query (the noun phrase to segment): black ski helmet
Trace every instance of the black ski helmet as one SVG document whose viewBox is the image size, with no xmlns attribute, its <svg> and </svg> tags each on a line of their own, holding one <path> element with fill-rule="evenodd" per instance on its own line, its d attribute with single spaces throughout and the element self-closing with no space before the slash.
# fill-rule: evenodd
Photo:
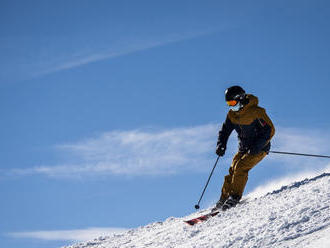
<svg viewBox="0 0 330 248">
<path fill-rule="evenodd" d="M 233 86 L 226 89 L 225 94 L 225 99 L 226 101 L 235 100 L 240 101 L 244 99 L 245 97 L 245 91 L 239 86 Z"/>
</svg>

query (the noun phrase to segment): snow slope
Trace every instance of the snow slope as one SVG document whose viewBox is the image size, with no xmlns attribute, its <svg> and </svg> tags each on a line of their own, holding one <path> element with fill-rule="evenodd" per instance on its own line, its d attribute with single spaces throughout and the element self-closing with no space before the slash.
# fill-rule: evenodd
<svg viewBox="0 0 330 248">
<path fill-rule="evenodd" d="M 113 234 L 107 237 L 101 237 L 92 241 L 70 246 L 70 248 L 112 248 L 173 247 L 177 248 L 184 247 L 232 247 L 246 248 L 257 247 L 274 247 L 279 248 L 283 247 L 326 248 L 330 248 L 330 173 L 325 173 L 315 177 L 294 183 L 255 199 L 249 199 L 244 203 L 219 215 L 203 223 L 190 227 L 182 221 L 198 215 L 198 213 L 182 218 L 170 218 L 162 222 L 153 223 L 143 227 L 136 228 L 120 234 Z"/>
</svg>

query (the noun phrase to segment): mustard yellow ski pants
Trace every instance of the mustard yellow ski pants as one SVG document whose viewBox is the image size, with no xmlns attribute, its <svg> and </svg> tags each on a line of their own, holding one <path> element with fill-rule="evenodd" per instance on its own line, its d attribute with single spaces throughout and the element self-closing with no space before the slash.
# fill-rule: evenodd
<svg viewBox="0 0 330 248">
<path fill-rule="evenodd" d="M 222 188 L 221 197 L 222 200 L 226 200 L 230 195 L 234 195 L 240 197 L 242 197 L 248 178 L 248 174 L 249 170 L 253 168 L 256 165 L 267 155 L 265 151 L 255 155 L 245 154 L 238 152 L 234 157 L 231 165 L 229 169 L 229 175 L 225 175 L 224 183 Z"/>
</svg>

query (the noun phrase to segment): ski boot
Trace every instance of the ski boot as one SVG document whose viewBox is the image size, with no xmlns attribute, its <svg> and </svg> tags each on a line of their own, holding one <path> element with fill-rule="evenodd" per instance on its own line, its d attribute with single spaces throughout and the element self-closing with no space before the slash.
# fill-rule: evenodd
<svg viewBox="0 0 330 248">
<path fill-rule="evenodd" d="M 238 203 L 241 197 L 240 197 L 236 195 L 233 195 L 229 196 L 229 197 L 222 206 L 222 210 L 224 211 L 230 208 L 235 207 Z"/>
<path fill-rule="evenodd" d="M 223 206 L 226 201 L 226 199 L 221 199 L 221 197 L 217 203 L 216 203 L 215 207 L 212 208 L 211 212 L 216 212 L 222 209 Z"/>
</svg>

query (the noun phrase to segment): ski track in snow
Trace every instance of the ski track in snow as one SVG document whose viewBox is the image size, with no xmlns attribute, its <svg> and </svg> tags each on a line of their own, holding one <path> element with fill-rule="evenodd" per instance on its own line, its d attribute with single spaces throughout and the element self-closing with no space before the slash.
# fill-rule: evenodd
<svg viewBox="0 0 330 248">
<path fill-rule="evenodd" d="M 330 248 L 330 173 L 325 173 L 316 177 L 291 184 L 255 199 L 249 199 L 244 203 L 204 222 L 190 227 L 182 221 L 201 215 L 197 213 L 181 218 L 169 218 L 163 222 L 157 222 L 119 234 L 113 234 L 107 237 L 101 237 L 94 240 L 70 246 L 66 248 L 138 248 L 151 247 L 182 248 L 186 247 L 199 248 L 219 247 L 224 248 L 265 248 L 269 247 L 284 248 L 297 248 L 301 247 L 308 248 Z"/>
</svg>

